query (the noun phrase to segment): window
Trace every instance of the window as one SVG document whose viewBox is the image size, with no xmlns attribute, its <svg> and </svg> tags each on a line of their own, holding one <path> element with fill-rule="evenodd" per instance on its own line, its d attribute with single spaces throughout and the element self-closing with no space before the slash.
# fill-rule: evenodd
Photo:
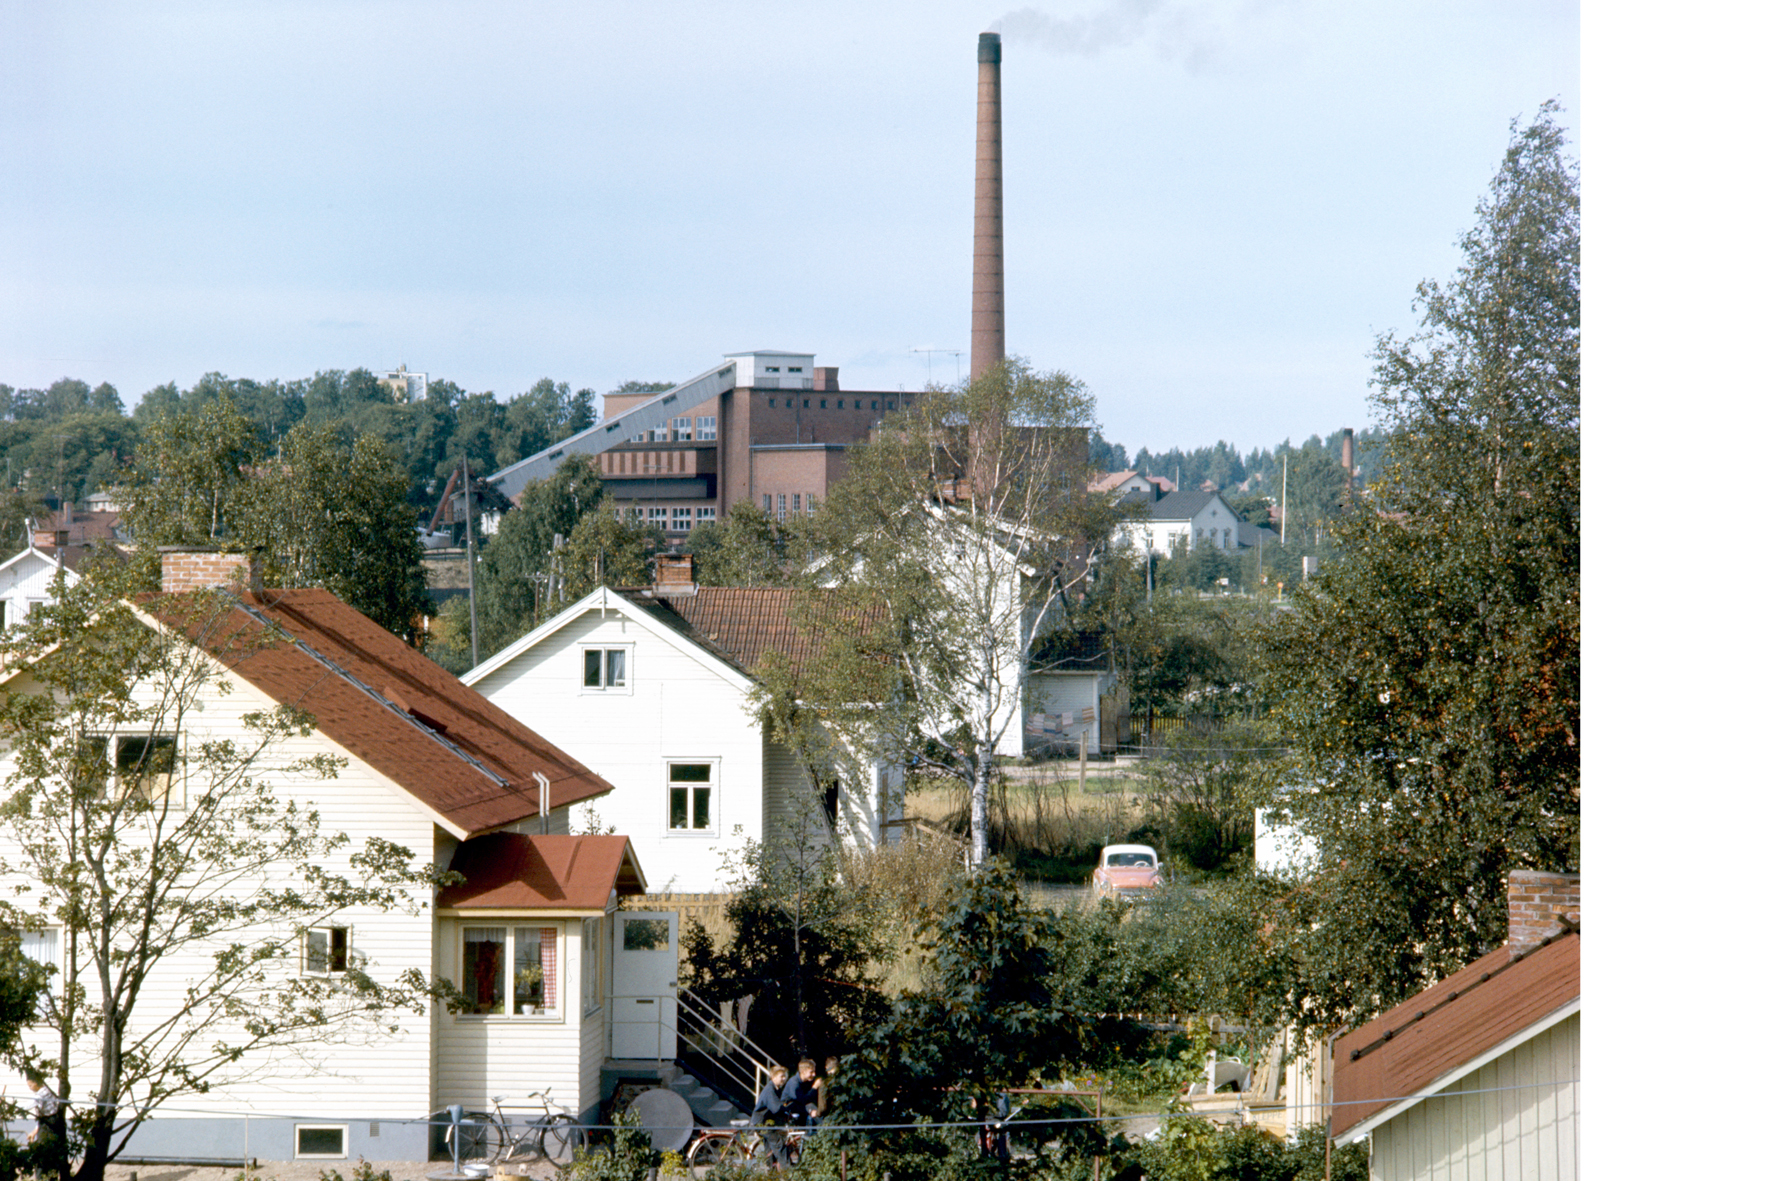
<svg viewBox="0 0 1772 1181">
<path fill-rule="evenodd" d="M 786 493 L 778 493 L 776 496 L 776 516 L 778 520 L 783 521 L 787 520 L 788 502 Z"/>
<path fill-rule="evenodd" d="M 92 775 L 90 787 L 99 788 L 98 779 L 103 778 L 116 798 L 132 796 L 150 804 L 183 807 L 182 783 L 177 764 L 177 738 L 169 735 L 118 735 L 113 737 L 89 736 L 85 738 L 87 753 L 82 759 L 82 775 Z"/>
<path fill-rule="evenodd" d="M 879 411 L 879 401 L 876 399 L 870 402 L 870 409 L 873 411 Z"/>
<path fill-rule="evenodd" d="M 806 493 L 806 511 L 808 515 L 815 513 L 817 506 L 817 499 L 815 494 Z"/>
<path fill-rule="evenodd" d="M 314 1126 L 309 1125 L 297 1125 L 295 1155 L 298 1159 L 310 1157 L 319 1158 L 345 1158 L 347 1154 L 347 1128 L 342 1125 Z"/>
<path fill-rule="evenodd" d="M 311 975 L 329 975 L 344 972 L 348 966 L 349 930 L 346 926 L 308 928 L 304 933 L 304 954 L 303 973 Z"/>
<path fill-rule="evenodd" d="M 672 417 L 670 424 L 671 428 L 670 435 L 671 441 L 688 441 L 692 439 L 691 420 L 690 416 Z"/>
<path fill-rule="evenodd" d="M 631 649 L 624 647 L 599 648 L 589 647 L 583 649 L 583 673 L 582 688 L 589 690 L 626 690 L 629 686 L 629 669 Z"/>
<path fill-rule="evenodd" d="M 691 528 L 692 510 L 688 507 L 677 507 L 672 509 L 671 526 L 671 531 L 686 532 Z"/>
<path fill-rule="evenodd" d="M 844 399 L 838 399 L 837 401 L 836 408 L 840 410 L 844 408 Z"/>
<path fill-rule="evenodd" d="M 887 409 L 889 412 L 895 410 L 895 401 L 890 399 L 887 402 Z"/>
<path fill-rule="evenodd" d="M 776 398 L 770 398 L 768 403 L 770 408 L 776 408 Z"/>
<path fill-rule="evenodd" d="M 771 494 L 763 494 L 762 501 L 763 512 L 766 517 L 773 514 L 773 498 Z"/>
<path fill-rule="evenodd" d="M 709 833 L 713 832 L 713 764 L 704 762 L 692 763 L 669 763 L 668 770 L 668 829 L 673 832 Z"/>
<path fill-rule="evenodd" d="M 798 516 L 801 512 L 801 494 L 796 493 L 792 495 L 792 514 Z"/>
<path fill-rule="evenodd" d="M 463 928 L 462 990 L 469 999 L 468 1014 L 485 1016 L 557 1016 L 559 1008 L 557 928 L 549 927 L 501 926 L 470 926 Z"/>
<path fill-rule="evenodd" d="M 820 399 L 820 409 L 827 409 L 828 407 L 826 399 Z"/>
<path fill-rule="evenodd" d="M 765 373 L 780 373 L 780 367 L 778 366 L 765 366 Z"/>
<path fill-rule="evenodd" d="M 807 398 L 803 400 L 803 408 L 810 408 L 810 404 L 811 400 Z"/>
<path fill-rule="evenodd" d="M 23 958 L 32 961 L 53 972 L 59 972 L 61 967 L 59 948 L 59 928 L 49 928 L 42 931 L 22 931 L 12 928 L 5 928 L 4 934 L 16 939 L 19 953 Z M 39 995 L 37 1003 L 39 1018 L 45 1021 L 54 1021 L 54 981 Z"/>
<path fill-rule="evenodd" d="M 585 918 L 582 922 L 580 967 L 581 989 L 581 1014 L 588 1017 L 601 1007 L 600 984 L 600 955 L 603 919 L 599 918 Z"/>
<path fill-rule="evenodd" d="M 182 805 L 182 794 L 175 791 L 177 740 L 171 736 L 121 736 L 116 739 L 115 765 L 119 795 L 131 793 L 150 803 Z"/>
<path fill-rule="evenodd" d="M 696 440 L 701 441 L 714 441 L 717 436 L 717 417 L 712 415 L 696 416 Z M 773 405 L 773 398 L 770 403 Z"/>
<path fill-rule="evenodd" d="M 664 507 L 648 507 L 647 512 L 648 523 L 655 523 L 662 529 L 668 517 L 668 510 Z"/>
<path fill-rule="evenodd" d="M 709 522 L 715 521 L 717 517 L 717 511 L 715 507 L 710 506 L 696 508 L 695 513 L 695 518 L 698 523 Z"/>
<path fill-rule="evenodd" d="M 803 367 L 796 366 L 794 367 L 789 367 L 787 372 L 794 373 L 799 373 L 803 372 Z"/>
</svg>

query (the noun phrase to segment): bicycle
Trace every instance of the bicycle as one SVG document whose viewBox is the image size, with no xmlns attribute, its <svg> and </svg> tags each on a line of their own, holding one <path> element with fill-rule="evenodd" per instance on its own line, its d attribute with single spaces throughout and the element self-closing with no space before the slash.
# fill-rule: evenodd
<svg viewBox="0 0 1772 1181">
<path fill-rule="evenodd" d="M 454 1156 L 458 1132 L 461 1143 L 460 1160 L 483 1159 L 493 1164 L 540 1157 L 558 1165 L 570 1163 L 576 1148 L 582 1141 L 582 1129 L 572 1113 L 552 1100 L 550 1089 L 530 1093 L 528 1098 L 540 1100 L 543 1113 L 539 1118 L 529 1119 L 518 1125 L 506 1115 L 503 1105 L 509 1096 L 499 1095 L 491 1097 L 493 1112 L 464 1111 L 459 1123 L 452 1123 L 445 1133 L 446 1145 Z"/>
<path fill-rule="evenodd" d="M 685 1159 L 690 1167 L 719 1164 L 742 1167 L 767 1168 L 774 1164 L 773 1157 L 764 1138 L 766 1134 L 779 1134 L 785 1137 L 784 1149 L 790 1165 L 798 1163 L 803 1142 L 809 1131 L 806 1127 L 795 1125 L 754 1125 L 749 1119 L 734 1119 L 728 1128 L 709 1127 L 701 1129 L 687 1151 Z"/>
</svg>

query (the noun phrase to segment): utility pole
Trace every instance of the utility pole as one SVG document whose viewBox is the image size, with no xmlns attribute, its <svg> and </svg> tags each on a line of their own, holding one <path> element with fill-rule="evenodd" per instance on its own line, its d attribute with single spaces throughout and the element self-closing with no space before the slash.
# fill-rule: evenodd
<svg viewBox="0 0 1772 1181">
<path fill-rule="evenodd" d="M 466 511 L 466 531 L 470 617 L 470 654 L 472 666 L 479 664 L 478 651 L 477 597 L 476 588 L 476 561 L 474 541 L 474 522 L 471 474 L 468 458 L 464 455 L 462 462 L 463 483 Z"/>
<path fill-rule="evenodd" d="M 1284 546 L 1286 539 L 1288 518 L 1287 507 L 1287 480 L 1289 469 L 1289 454 L 1283 457 L 1283 470 L 1281 508 L 1281 539 Z"/>
</svg>

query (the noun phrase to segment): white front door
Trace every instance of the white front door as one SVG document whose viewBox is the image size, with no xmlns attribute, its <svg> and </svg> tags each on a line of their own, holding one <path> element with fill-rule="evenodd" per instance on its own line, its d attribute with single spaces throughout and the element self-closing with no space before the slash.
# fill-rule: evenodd
<svg viewBox="0 0 1772 1181">
<path fill-rule="evenodd" d="M 611 1057 L 617 1059 L 668 1060 L 675 1058 L 677 1034 L 675 984 L 677 972 L 678 916 L 677 912 L 622 912 L 615 914 L 611 1009 Z"/>
</svg>

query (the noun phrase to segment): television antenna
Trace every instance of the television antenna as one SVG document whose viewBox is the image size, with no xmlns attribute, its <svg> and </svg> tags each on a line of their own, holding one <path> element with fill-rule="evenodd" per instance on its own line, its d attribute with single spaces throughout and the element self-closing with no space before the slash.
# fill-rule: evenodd
<svg viewBox="0 0 1772 1181">
<path fill-rule="evenodd" d="M 924 354 L 926 359 L 926 366 L 927 384 L 933 385 L 932 368 L 934 355 L 948 355 L 953 357 L 956 368 L 956 387 L 960 380 L 960 359 L 963 351 L 943 348 L 912 348 L 911 352 Z"/>
</svg>

